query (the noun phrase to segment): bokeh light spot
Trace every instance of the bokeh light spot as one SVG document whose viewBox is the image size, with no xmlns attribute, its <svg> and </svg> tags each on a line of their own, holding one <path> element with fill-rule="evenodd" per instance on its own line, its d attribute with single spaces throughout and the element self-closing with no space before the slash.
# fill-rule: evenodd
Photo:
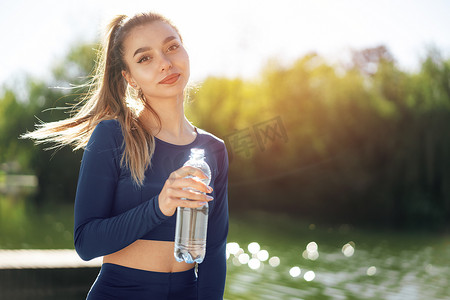
<svg viewBox="0 0 450 300">
<path fill-rule="evenodd" d="M 261 264 L 260 260 L 256 259 L 257 258 L 253 258 L 249 260 L 248 265 L 251 269 L 255 270 L 260 268 Z"/>
<path fill-rule="evenodd" d="M 308 252 L 308 259 L 315 261 L 316 260 L 319 258 L 319 253 L 316 251 L 312 252 Z"/>
<path fill-rule="evenodd" d="M 278 267 L 280 264 L 280 259 L 276 256 L 272 257 L 269 260 L 269 265 L 273 267 Z"/>
<path fill-rule="evenodd" d="M 248 254 L 247 253 L 243 253 L 239 255 L 238 258 L 240 263 L 243 264 L 247 264 L 249 262 L 250 258 Z"/>
<path fill-rule="evenodd" d="M 268 260 L 269 256 L 269 255 L 268 251 L 264 250 L 260 250 L 256 255 L 257 259 L 261 260 L 259 261 L 264 261 Z"/>
<path fill-rule="evenodd" d="M 260 250 L 260 246 L 257 242 L 253 242 L 248 245 L 248 249 L 251 254 L 255 254 L 259 252 Z"/>
<path fill-rule="evenodd" d="M 295 278 L 296 277 L 300 276 L 301 272 L 301 269 L 297 266 L 293 267 L 292 267 L 289 272 L 290 276 Z"/>
<path fill-rule="evenodd" d="M 313 242 L 311 242 L 306 246 L 306 250 L 309 252 L 314 252 L 318 250 L 318 246 L 317 243 Z"/>
<path fill-rule="evenodd" d="M 355 252 L 354 246 L 353 247 L 350 243 L 345 244 L 342 248 L 342 252 L 346 257 L 350 257 L 354 255 L 354 250 Z M 353 244 L 354 245 L 354 243 Z"/>
<path fill-rule="evenodd" d="M 302 256 L 305 259 L 314 260 L 312 261 L 319 259 L 318 246 L 316 242 L 311 242 L 307 244 L 306 248 L 307 249 L 303 251 Z"/>
<path fill-rule="evenodd" d="M 376 274 L 377 270 L 375 266 L 372 266 L 367 269 L 367 274 L 368 276 L 372 276 Z"/>
<path fill-rule="evenodd" d="M 313 271 L 307 271 L 304 275 L 304 280 L 308 281 L 309 282 L 315 279 L 315 272 Z"/>
<path fill-rule="evenodd" d="M 236 255 L 236 254 L 240 248 L 239 244 L 235 242 L 231 242 L 226 245 L 226 249 L 228 250 L 230 254 Z"/>
</svg>

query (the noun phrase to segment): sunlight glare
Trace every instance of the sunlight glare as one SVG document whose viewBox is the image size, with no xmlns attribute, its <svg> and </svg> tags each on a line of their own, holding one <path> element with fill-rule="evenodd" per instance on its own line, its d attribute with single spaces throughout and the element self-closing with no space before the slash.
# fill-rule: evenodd
<svg viewBox="0 0 450 300">
<path fill-rule="evenodd" d="M 236 255 L 236 254 L 239 250 L 240 247 L 238 243 L 234 242 L 231 242 L 226 245 L 226 249 L 228 250 L 230 254 Z"/>
<path fill-rule="evenodd" d="M 255 254 L 259 252 L 260 250 L 260 246 L 257 242 L 253 242 L 248 245 L 248 249 L 251 254 Z"/>
<path fill-rule="evenodd" d="M 318 246 L 316 242 L 311 242 L 306 246 L 306 250 L 303 251 L 302 256 L 305 259 L 314 260 L 312 261 L 319 259 Z"/>
<path fill-rule="evenodd" d="M 269 265 L 273 267 L 278 267 L 280 264 L 280 259 L 278 257 L 274 256 L 275 257 L 271 257 L 269 260 Z"/>
<path fill-rule="evenodd" d="M 289 272 L 290 276 L 295 278 L 296 277 L 300 276 L 301 272 L 301 269 L 297 266 L 293 267 L 292 267 Z"/>
<path fill-rule="evenodd" d="M 317 260 L 319 257 L 319 253 L 316 251 L 312 252 L 308 252 L 308 259 L 312 260 L 313 261 Z"/>
<path fill-rule="evenodd" d="M 313 242 L 311 242 L 306 246 L 306 250 L 309 252 L 314 252 L 318 250 L 318 246 L 317 243 Z"/>
<path fill-rule="evenodd" d="M 354 252 L 355 251 L 354 246 L 353 246 L 349 243 L 345 244 L 342 248 L 342 252 L 346 257 L 350 257 L 353 256 Z"/>
<path fill-rule="evenodd" d="M 269 256 L 269 254 L 267 250 L 260 250 L 256 255 L 257 259 L 258 259 L 263 262 L 264 261 L 268 260 Z"/>
<path fill-rule="evenodd" d="M 305 280 L 309 282 L 315 279 L 315 275 L 314 271 L 307 271 L 304 276 L 304 280 Z"/>
<path fill-rule="evenodd" d="M 372 266 L 367 269 L 367 274 L 368 276 L 372 276 L 376 274 L 377 270 L 375 266 Z"/>
<path fill-rule="evenodd" d="M 250 258 L 248 254 L 247 253 L 244 253 L 240 254 L 238 258 L 240 263 L 243 264 L 247 264 L 249 262 Z"/>
<path fill-rule="evenodd" d="M 257 259 L 256 258 L 252 258 L 248 263 L 248 265 L 251 269 L 255 270 L 260 268 L 261 266 L 261 262 Z"/>
</svg>

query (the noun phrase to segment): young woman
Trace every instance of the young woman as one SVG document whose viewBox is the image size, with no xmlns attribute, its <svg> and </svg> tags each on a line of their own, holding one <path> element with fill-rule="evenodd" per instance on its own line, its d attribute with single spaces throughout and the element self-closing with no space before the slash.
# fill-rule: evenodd
<svg viewBox="0 0 450 300">
<path fill-rule="evenodd" d="M 227 182 L 228 156 L 223 141 L 190 123 L 184 115 L 184 91 L 189 78 L 189 59 L 178 30 L 166 19 L 159 14 L 143 13 L 130 18 L 123 15 L 116 17 L 109 25 L 100 62 L 90 92 L 74 116 L 58 122 L 39 125 L 36 131 L 24 135 L 40 142 L 55 142 L 59 145 L 71 144 L 84 149 L 75 202 L 75 218 L 74 239 L 76 251 L 84 261 L 103 255 L 103 264 L 99 275 L 88 294 L 89 299 L 223 299 L 226 272 L 226 260 L 225 251 L 228 228 Z M 198 267 L 184 262 L 177 262 L 174 257 L 175 214 L 177 207 L 201 208 L 207 201 L 209 205 L 206 257 Z M 203 148 L 211 171 L 210 187 L 187 176 L 206 177 L 198 168 L 181 166 L 188 160 L 191 148 Z M 200 192 L 196 192 L 186 187 L 191 187 Z"/>
</svg>

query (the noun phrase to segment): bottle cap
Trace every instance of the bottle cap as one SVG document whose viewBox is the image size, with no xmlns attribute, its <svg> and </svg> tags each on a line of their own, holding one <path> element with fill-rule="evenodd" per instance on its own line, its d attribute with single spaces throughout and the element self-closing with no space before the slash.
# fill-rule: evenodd
<svg viewBox="0 0 450 300">
<path fill-rule="evenodd" d="M 191 148 L 191 153 L 198 155 L 204 155 L 204 149 L 198 148 Z"/>
</svg>

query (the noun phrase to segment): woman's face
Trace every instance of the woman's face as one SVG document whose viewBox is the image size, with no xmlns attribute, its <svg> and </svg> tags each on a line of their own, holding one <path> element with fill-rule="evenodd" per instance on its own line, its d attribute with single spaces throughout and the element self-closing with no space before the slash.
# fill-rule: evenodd
<svg viewBox="0 0 450 300">
<path fill-rule="evenodd" d="M 148 100 L 155 98 L 173 98 L 182 95 L 190 75 L 189 58 L 178 34 L 169 24 L 161 21 L 156 21 L 140 26 L 134 27 L 124 41 L 124 58 L 129 70 L 122 72 L 129 84 L 136 89 L 141 89 Z"/>
</svg>

